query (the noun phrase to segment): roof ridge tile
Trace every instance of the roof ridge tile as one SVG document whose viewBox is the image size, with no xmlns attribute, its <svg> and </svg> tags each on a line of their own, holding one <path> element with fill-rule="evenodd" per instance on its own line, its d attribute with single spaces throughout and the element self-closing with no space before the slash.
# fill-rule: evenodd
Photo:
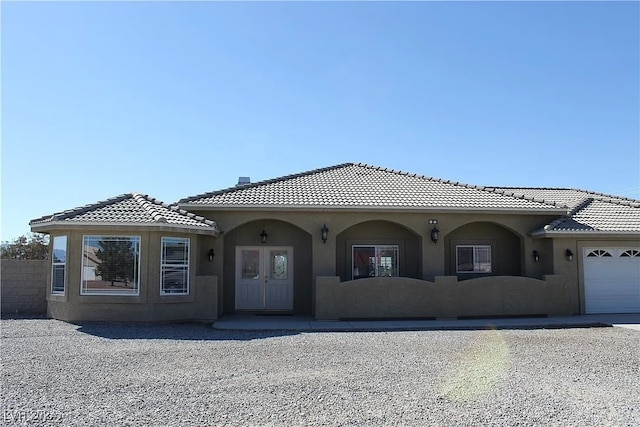
<svg viewBox="0 0 640 427">
<path fill-rule="evenodd" d="M 117 196 L 114 196 L 101 201 L 84 205 L 74 208 L 68 209 L 64 211 L 45 216 L 37 220 L 44 220 L 49 219 L 52 221 L 58 220 L 62 220 L 72 216 L 79 215 L 86 212 L 102 207 L 117 203 L 126 199 L 132 197 L 132 193 L 124 193 Z"/>
<path fill-rule="evenodd" d="M 573 191 L 586 194 L 586 195 L 595 196 L 594 199 L 621 205 L 635 207 L 640 207 L 640 200 L 618 195 L 599 192 L 572 187 L 516 187 L 511 186 L 507 187 L 499 186 L 495 186 L 496 189 L 525 190 L 550 191 Z"/>
<path fill-rule="evenodd" d="M 151 198 L 147 195 L 143 195 L 138 193 L 133 193 L 133 199 L 153 218 L 154 222 L 163 223 L 168 223 L 167 218 L 165 217 L 155 209 L 153 198 Z"/>
<path fill-rule="evenodd" d="M 595 200 L 592 198 L 587 198 L 577 205 L 572 209 L 565 215 L 552 221 L 544 227 L 544 230 L 552 230 L 564 222 L 571 219 L 580 211 L 584 209 Z"/>
<path fill-rule="evenodd" d="M 215 222 L 182 209 L 177 206 L 168 205 L 161 201 L 146 194 L 134 192 L 120 195 L 105 200 L 35 219 L 28 223 L 33 226 L 38 225 L 43 225 L 47 223 L 74 219 L 78 221 L 90 223 L 94 221 L 125 223 L 149 223 L 149 217 L 154 223 L 174 225 L 184 225 L 193 227 L 204 226 L 212 228 L 214 232 L 218 232 L 217 226 Z M 96 219 L 95 215 L 90 216 L 97 210 L 126 200 L 131 200 L 140 208 L 142 213 L 136 218 L 128 214 L 123 216 L 123 209 L 130 213 L 130 206 L 126 205 L 117 209 L 113 212 L 100 214 L 107 215 L 105 219 Z M 89 218 L 76 219 L 83 214 L 89 214 Z M 185 222 L 187 218 L 191 221 Z"/>
<path fill-rule="evenodd" d="M 492 188 L 464 183 L 459 181 L 447 180 L 440 178 L 428 177 L 424 175 L 410 174 L 407 172 L 379 166 L 374 166 L 361 162 L 359 163 L 345 163 L 337 165 L 313 170 L 291 175 L 287 175 L 246 185 L 232 187 L 225 189 L 200 194 L 181 199 L 175 203 L 180 204 L 184 203 L 207 204 L 207 199 L 212 199 L 218 197 L 231 197 L 235 193 L 249 189 L 280 182 L 300 177 L 312 175 L 328 171 L 352 166 L 358 168 L 385 173 L 399 175 L 404 177 L 409 176 L 416 177 L 417 179 L 433 183 L 440 183 L 448 186 L 469 189 L 474 189 L 480 192 L 496 194 L 514 200 L 525 200 L 537 204 L 559 208 L 560 207 L 567 209 L 568 207 L 549 200 L 542 201 L 537 198 L 524 195 L 520 196 L 516 196 L 513 192 L 509 193 L 496 187 Z M 247 196 L 250 198 L 254 196 Z"/>
</svg>

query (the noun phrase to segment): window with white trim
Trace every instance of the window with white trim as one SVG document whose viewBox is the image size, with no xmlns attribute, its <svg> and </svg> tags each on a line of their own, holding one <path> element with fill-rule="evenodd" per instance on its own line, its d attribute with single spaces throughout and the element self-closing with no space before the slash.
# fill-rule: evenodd
<svg viewBox="0 0 640 427">
<path fill-rule="evenodd" d="M 103 295 L 139 295 L 140 275 L 140 236 L 83 236 L 83 250 L 81 294 L 86 295 L 92 294 Z"/>
<path fill-rule="evenodd" d="M 51 285 L 51 294 L 64 294 L 65 290 L 66 265 L 67 251 L 67 236 L 54 236 L 52 250 L 52 262 Z"/>
<path fill-rule="evenodd" d="M 175 295 L 179 294 L 186 295 L 189 293 L 189 258 L 190 238 L 162 237 L 161 274 L 161 282 L 160 293 L 163 295 Z"/>
<path fill-rule="evenodd" d="M 355 279 L 369 277 L 399 277 L 398 260 L 399 249 L 397 245 L 352 245 L 352 278 Z"/>
<path fill-rule="evenodd" d="M 456 245 L 456 273 L 491 273 L 492 269 L 491 246 L 489 245 Z"/>
</svg>

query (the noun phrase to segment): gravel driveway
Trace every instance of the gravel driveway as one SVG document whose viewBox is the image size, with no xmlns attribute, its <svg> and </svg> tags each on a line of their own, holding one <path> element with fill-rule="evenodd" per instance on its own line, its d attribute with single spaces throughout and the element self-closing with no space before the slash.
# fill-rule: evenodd
<svg viewBox="0 0 640 427">
<path fill-rule="evenodd" d="M 200 324 L 158 325 L 104 324 L 93 323 L 80 326 L 47 319 L 1 320 L 2 344 L 2 422 L 6 425 L 210 425 L 461 425 L 627 425 L 640 426 L 639 369 L 640 332 L 618 328 L 553 329 L 547 330 L 371 332 L 349 333 L 241 332 L 217 331 Z"/>
</svg>

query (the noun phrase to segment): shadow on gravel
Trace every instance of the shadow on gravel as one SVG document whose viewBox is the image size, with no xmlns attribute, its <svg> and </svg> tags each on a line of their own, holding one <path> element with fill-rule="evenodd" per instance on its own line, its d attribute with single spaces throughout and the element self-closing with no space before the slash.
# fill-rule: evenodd
<svg viewBox="0 0 640 427">
<path fill-rule="evenodd" d="M 164 324 L 140 323 L 114 323 L 88 322 L 86 323 L 78 323 L 77 331 L 86 334 L 107 339 L 150 340 L 205 341 L 245 341 L 295 335 L 299 334 L 299 331 L 280 330 L 266 331 L 236 331 L 216 330 L 212 328 L 211 324 L 197 323 Z"/>
<path fill-rule="evenodd" d="M 45 313 L 17 313 L 19 314 L 11 313 L 1 313 L 0 319 L 5 320 L 18 320 L 41 319 L 50 319 Z"/>
</svg>

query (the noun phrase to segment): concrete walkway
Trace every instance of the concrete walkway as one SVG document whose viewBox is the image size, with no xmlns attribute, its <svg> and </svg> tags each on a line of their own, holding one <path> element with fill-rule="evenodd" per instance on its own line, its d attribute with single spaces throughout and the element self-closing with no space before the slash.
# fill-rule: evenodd
<svg viewBox="0 0 640 427">
<path fill-rule="evenodd" d="M 640 314 L 601 314 L 559 317 L 520 318 L 469 319 L 459 320 L 455 319 L 447 320 L 369 320 L 347 321 L 319 321 L 307 316 L 287 316 L 244 314 L 224 315 L 212 325 L 214 329 L 227 330 L 283 330 L 306 331 L 403 331 L 426 330 L 468 330 L 494 328 L 499 329 L 527 329 L 550 328 L 593 327 L 624 327 L 640 331 Z"/>
</svg>

